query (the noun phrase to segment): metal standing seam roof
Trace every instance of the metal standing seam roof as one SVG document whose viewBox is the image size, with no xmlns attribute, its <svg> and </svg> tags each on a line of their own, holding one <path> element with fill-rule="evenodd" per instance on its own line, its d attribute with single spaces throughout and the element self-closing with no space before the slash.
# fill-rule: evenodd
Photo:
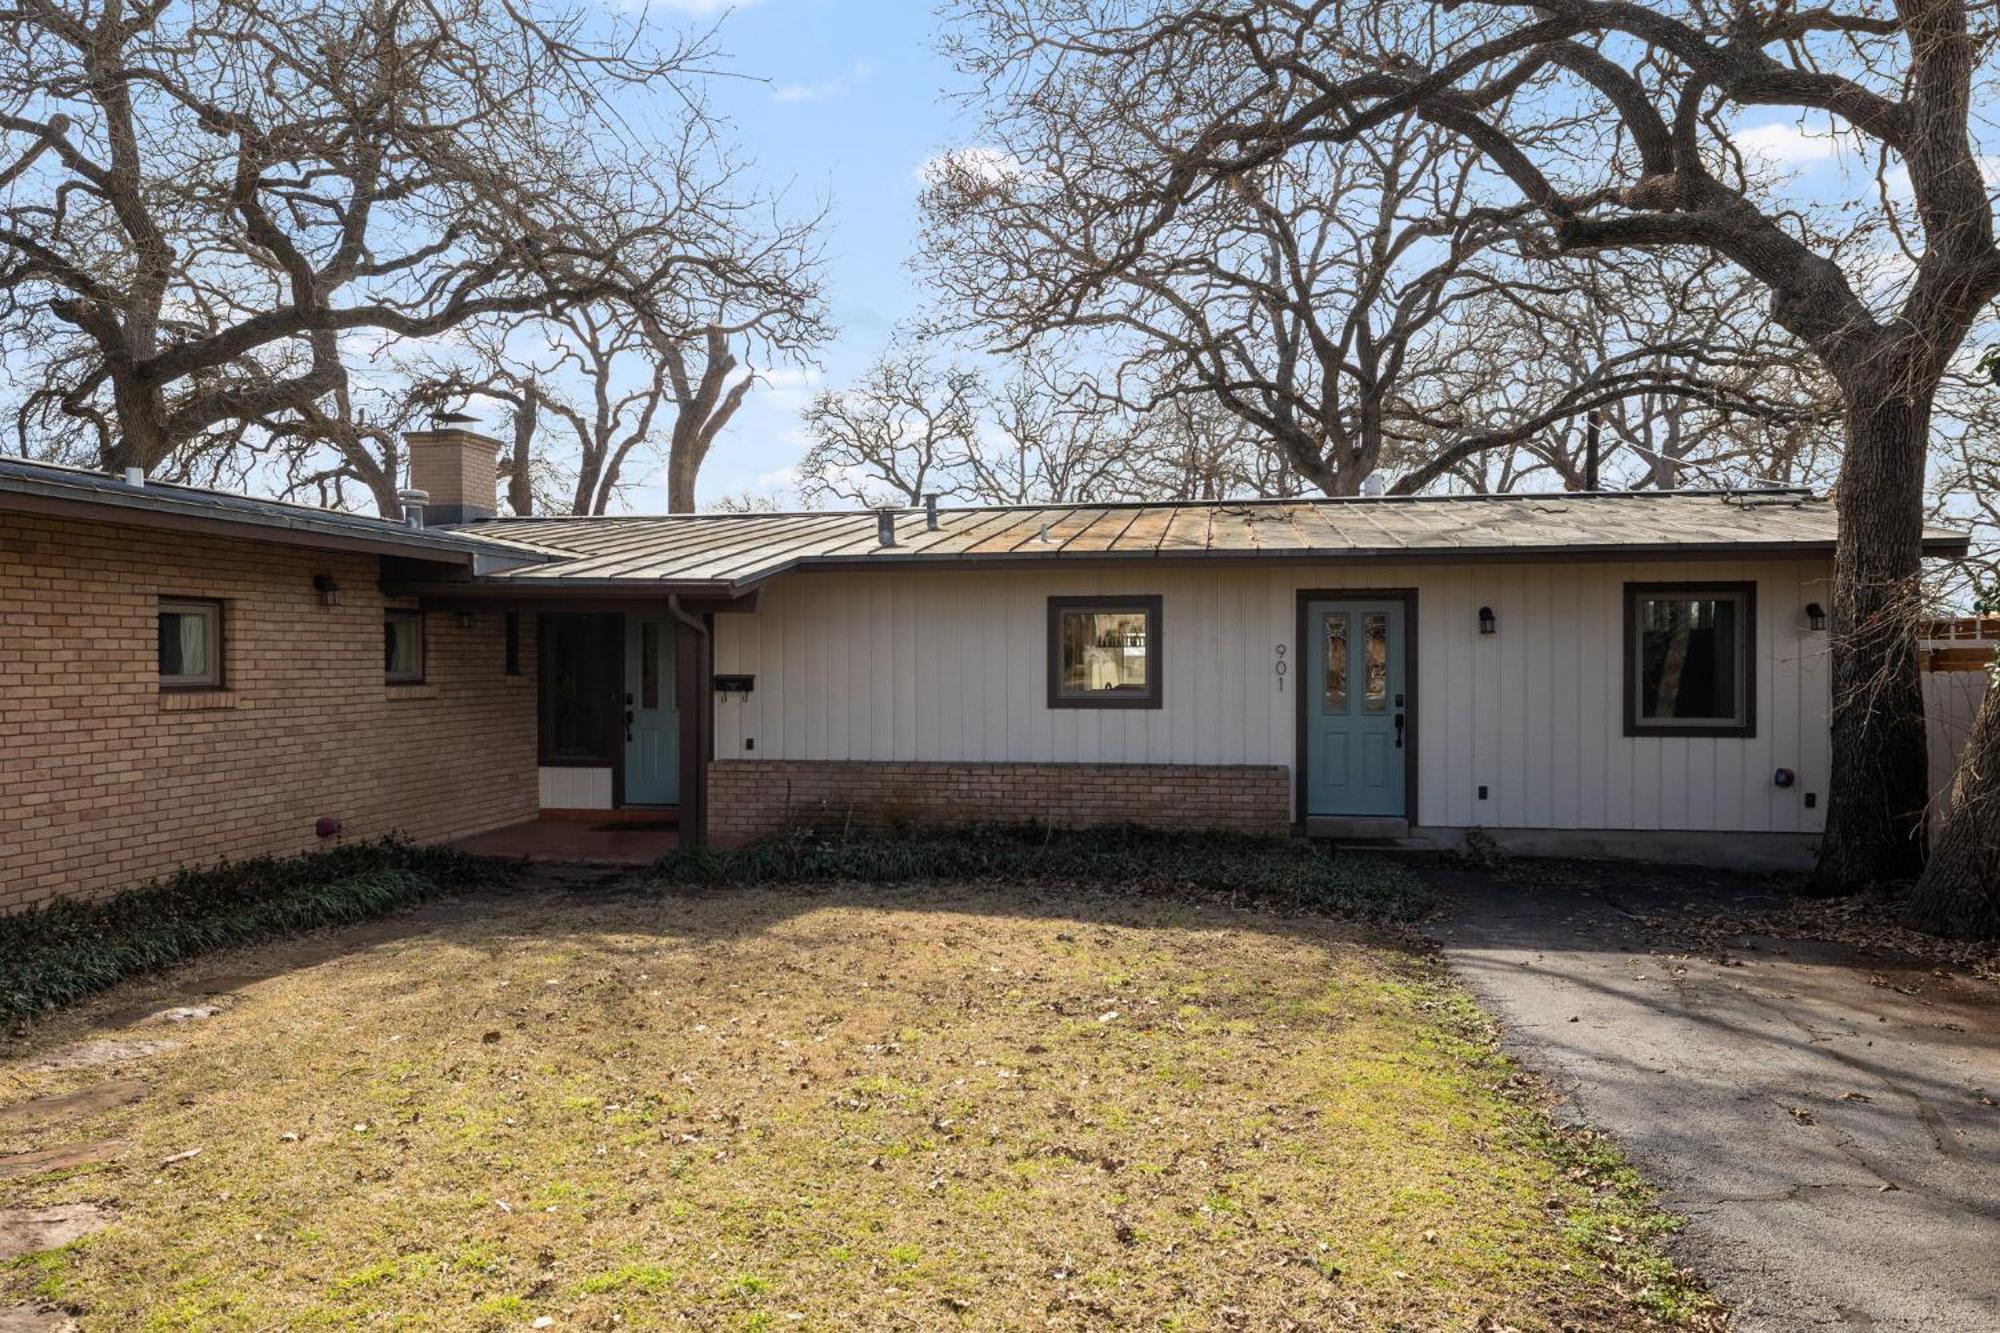
<svg viewBox="0 0 2000 1333">
<path fill-rule="evenodd" d="M 1072 560 L 1251 558 L 1277 559 L 1700 558 L 1720 555 L 1832 553 L 1837 531 L 1834 505 L 1805 491 L 1764 490 L 1729 492 L 1621 492 L 1067 505 L 940 509 L 935 531 L 919 509 L 897 511 L 895 546 L 879 544 L 875 511 L 494 519 L 460 529 L 552 551 L 557 558 L 493 573 L 489 579 L 517 584 L 628 587 L 638 584 L 742 590 L 780 573 L 803 569 L 877 569 Z M 1964 534 L 1928 529 L 1923 540 L 1930 555 L 1964 554 Z"/>
<path fill-rule="evenodd" d="M 443 527 L 413 528 L 401 522 L 318 507 L 148 479 L 138 486 L 102 471 L 0 456 L 0 508 L 59 506 L 58 512 L 100 511 L 142 523 L 178 520 L 227 530 L 248 529 L 247 534 L 278 541 L 303 540 L 433 558 L 453 558 L 486 569 L 550 558 L 550 553 L 499 533 Z"/>
<path fill-rule="evenodd" d="M 250 531 L 273 541 L 312 541 L 457 560 L 488 585 L 739 592 L 791 570 L 923 568 L 1071 560 L 1202 560 L 1219 558 L 1401 560 L 1700 558 L 1833 552 L 1837 528 L 1834 505 L 1803 490 L 1614 492 L 940 508 L 935 531 L 919 509 L 897 512 L 895 546 L 879 544 L 876 511 L 493 519 L 450 527 L 414 528 L 378 518 L 149 480 L 137 486 L 95 470 L 0 457 L 0 507 L 106 511 L 140 522 L 183 521 Z M 1927 554 L 1957 557 L 1969 547 L 1964 533 L 1930 528 L 1923 536 Z"/>
</svg>

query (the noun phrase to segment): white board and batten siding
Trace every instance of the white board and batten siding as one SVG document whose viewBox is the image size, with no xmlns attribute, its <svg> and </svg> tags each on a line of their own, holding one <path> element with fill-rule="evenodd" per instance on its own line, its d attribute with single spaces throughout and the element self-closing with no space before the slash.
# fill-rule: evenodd
<svg viewBox="0 0 2000 1333">
<path fill-rule="evenodd" d="M 589 767 L 558 767 L 544 766 L 539 769 L 540 808 L 544 809 L 605 810 L 613 808 L 613 771 L 609 766 Z"/>
<path fill-rule="evenodd" d="M 1415 589 L 1417 825 L 1445 828 L 1818 832 L 1822 824 L 1829 757 L 1827 635 L 1806 628 L 1805 604 L 1830 602 L 1830 565 L 1819 561 L 1319 566 L 1220 561 L 1204 565 L 795 574 L 766 584 L 759 613 L 717 617 L 716 672 L 756 675 L 753 694 L 716 698 L 717 758 L 791 760 L 1252 764 L 1295 765 L 1295 692 L 1304 682 L 1296 627 L 1297 589 Z M 1623 736 L 1623 584 L 1683 580 L 1756 581 L 1756 735 L 1746 738 Z M 1075 594 L 1162 595 L 1164 706 L 1156 711 L 1047 708 L 1047 598 Z M 1493 607 L 1498 633 L 1478 634 L 1479 607 Z M 1798 774 L 1790 790 L 1773 782 L 1780 767 Z"/>
</svg>

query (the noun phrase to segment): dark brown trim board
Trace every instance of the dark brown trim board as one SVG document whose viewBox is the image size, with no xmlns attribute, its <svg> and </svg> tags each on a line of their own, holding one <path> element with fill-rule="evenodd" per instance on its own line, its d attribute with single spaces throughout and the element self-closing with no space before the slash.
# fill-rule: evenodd
<svg viewBox="0 0 2000 1333">
<path fill-rule="evenodd" d="M 1163 707 L 1163 597 L 1157 594 L 1052 596 L 1047 599 L 1046 643 L 1047 705 L 1050 709 L 1159 709 Z M 1148 688 L 1144 693 L 1106 690 L 1086 695 L 1064 694 L 1061 689 L 1061 616 L 1068 611 L 1122 611 L 1140 609 L 1147 615 L 1147 668 Z"/>
<path fill-rule="evenodd" d="M 1751 739 L 1757 735 L 1756 691 L 1758 658 L 1757 584 L 1753 581 L 1675 581 L 1671 582 L 1627 582 L 1623 588 L 1622 636 L 1623 734 L 1629 738 L 1717 737 Z M 1743 688 L 1744 714 L 1741 723 L 1678 725 L 1642 722 L 1637 707 L 1639 655 L 1636 649 L 1638 603 L 1644 596 L 1676 593 L 1730 593 L 1741 597 L 1743 621 L 1737 647 L 1738 669 Z"/>
<path fill-rule="evenodd" d="M 1308 736 L 1307 691 L 1304 678 L 1304 645 L 1308 642 L 1307 605 L 1317 600 L 1400 601 L 1404 606 L 1404 631 L 1406 714 L 1405 821 L 1412 826 L 1418 824 L 1419 750 L 1422 722 L 1419 670 L 1418 591 L 1413 588 L 1324 588 L 1296 590 L 1295 600 L 1294 640 L 1290 653 L 1297 679 L 1294 688 L 1295 733 L 1293 771 L 1294 831 L 1304 836 L 1308 831 Z"/>
<path fill-rule="evenodd" d="M 703 616 L 693 619 L 675 614 L 676 700 L 679 717 L 679 827 L 683 846 L 698 845 L 707 842 L 707 766 L 712 754 L 714 694 L 712 686 L 713 658 L 713 617 Z"/>
</svg>

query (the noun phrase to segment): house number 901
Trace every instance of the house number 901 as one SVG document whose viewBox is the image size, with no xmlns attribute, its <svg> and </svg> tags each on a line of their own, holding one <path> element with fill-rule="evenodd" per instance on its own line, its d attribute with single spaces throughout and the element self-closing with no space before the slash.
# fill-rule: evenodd
<svg viewBox="0 0 2000 1333">
<path fill-rule="evenodd" d="M 1287 650 L 1286 645 L 1281 643 L 1274 646 L 1276 658 L 1274 669 L 1277 691 L 1283 693 L 1284 681 L 1289 666 L 1285 660 Z"/>
</svg>

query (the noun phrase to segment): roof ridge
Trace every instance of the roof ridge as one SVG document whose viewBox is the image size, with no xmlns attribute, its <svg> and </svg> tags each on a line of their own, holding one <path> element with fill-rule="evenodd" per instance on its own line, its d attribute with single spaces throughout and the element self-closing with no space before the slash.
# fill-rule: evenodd
<svg viewBox="0 0 2000 1333">
<path fill-rule="evenodd" d="M 1516 502 L 1539 500 L 1634 500 L 1653 501 L 1684 498 L 1732 500 L 1787 498 L 1824 503 L 1824 498 L 1803 485 L 1745 488 L 1727 488 L 1461 493 L 1409 495 L 1257 497 L 1199 500 L 1057 501 L 1000 505 L 940 505 L 939 514 L 1045 512 L 1053 510 L 1166 508 L 1228 510 L 1234 508 L 1266 508 L 1286 506 L 1346 506 Z M 874 519 L 883 507 L 907 516 L 925 513 L 922 505 L 892 505 L 875 508 L 806 509 L 595 515 L 549 514 L 494 516 L 458 526 L 469 528 L 489 524 L 579 522 L 781 519 L 810 517 Z"/>
</svg>

